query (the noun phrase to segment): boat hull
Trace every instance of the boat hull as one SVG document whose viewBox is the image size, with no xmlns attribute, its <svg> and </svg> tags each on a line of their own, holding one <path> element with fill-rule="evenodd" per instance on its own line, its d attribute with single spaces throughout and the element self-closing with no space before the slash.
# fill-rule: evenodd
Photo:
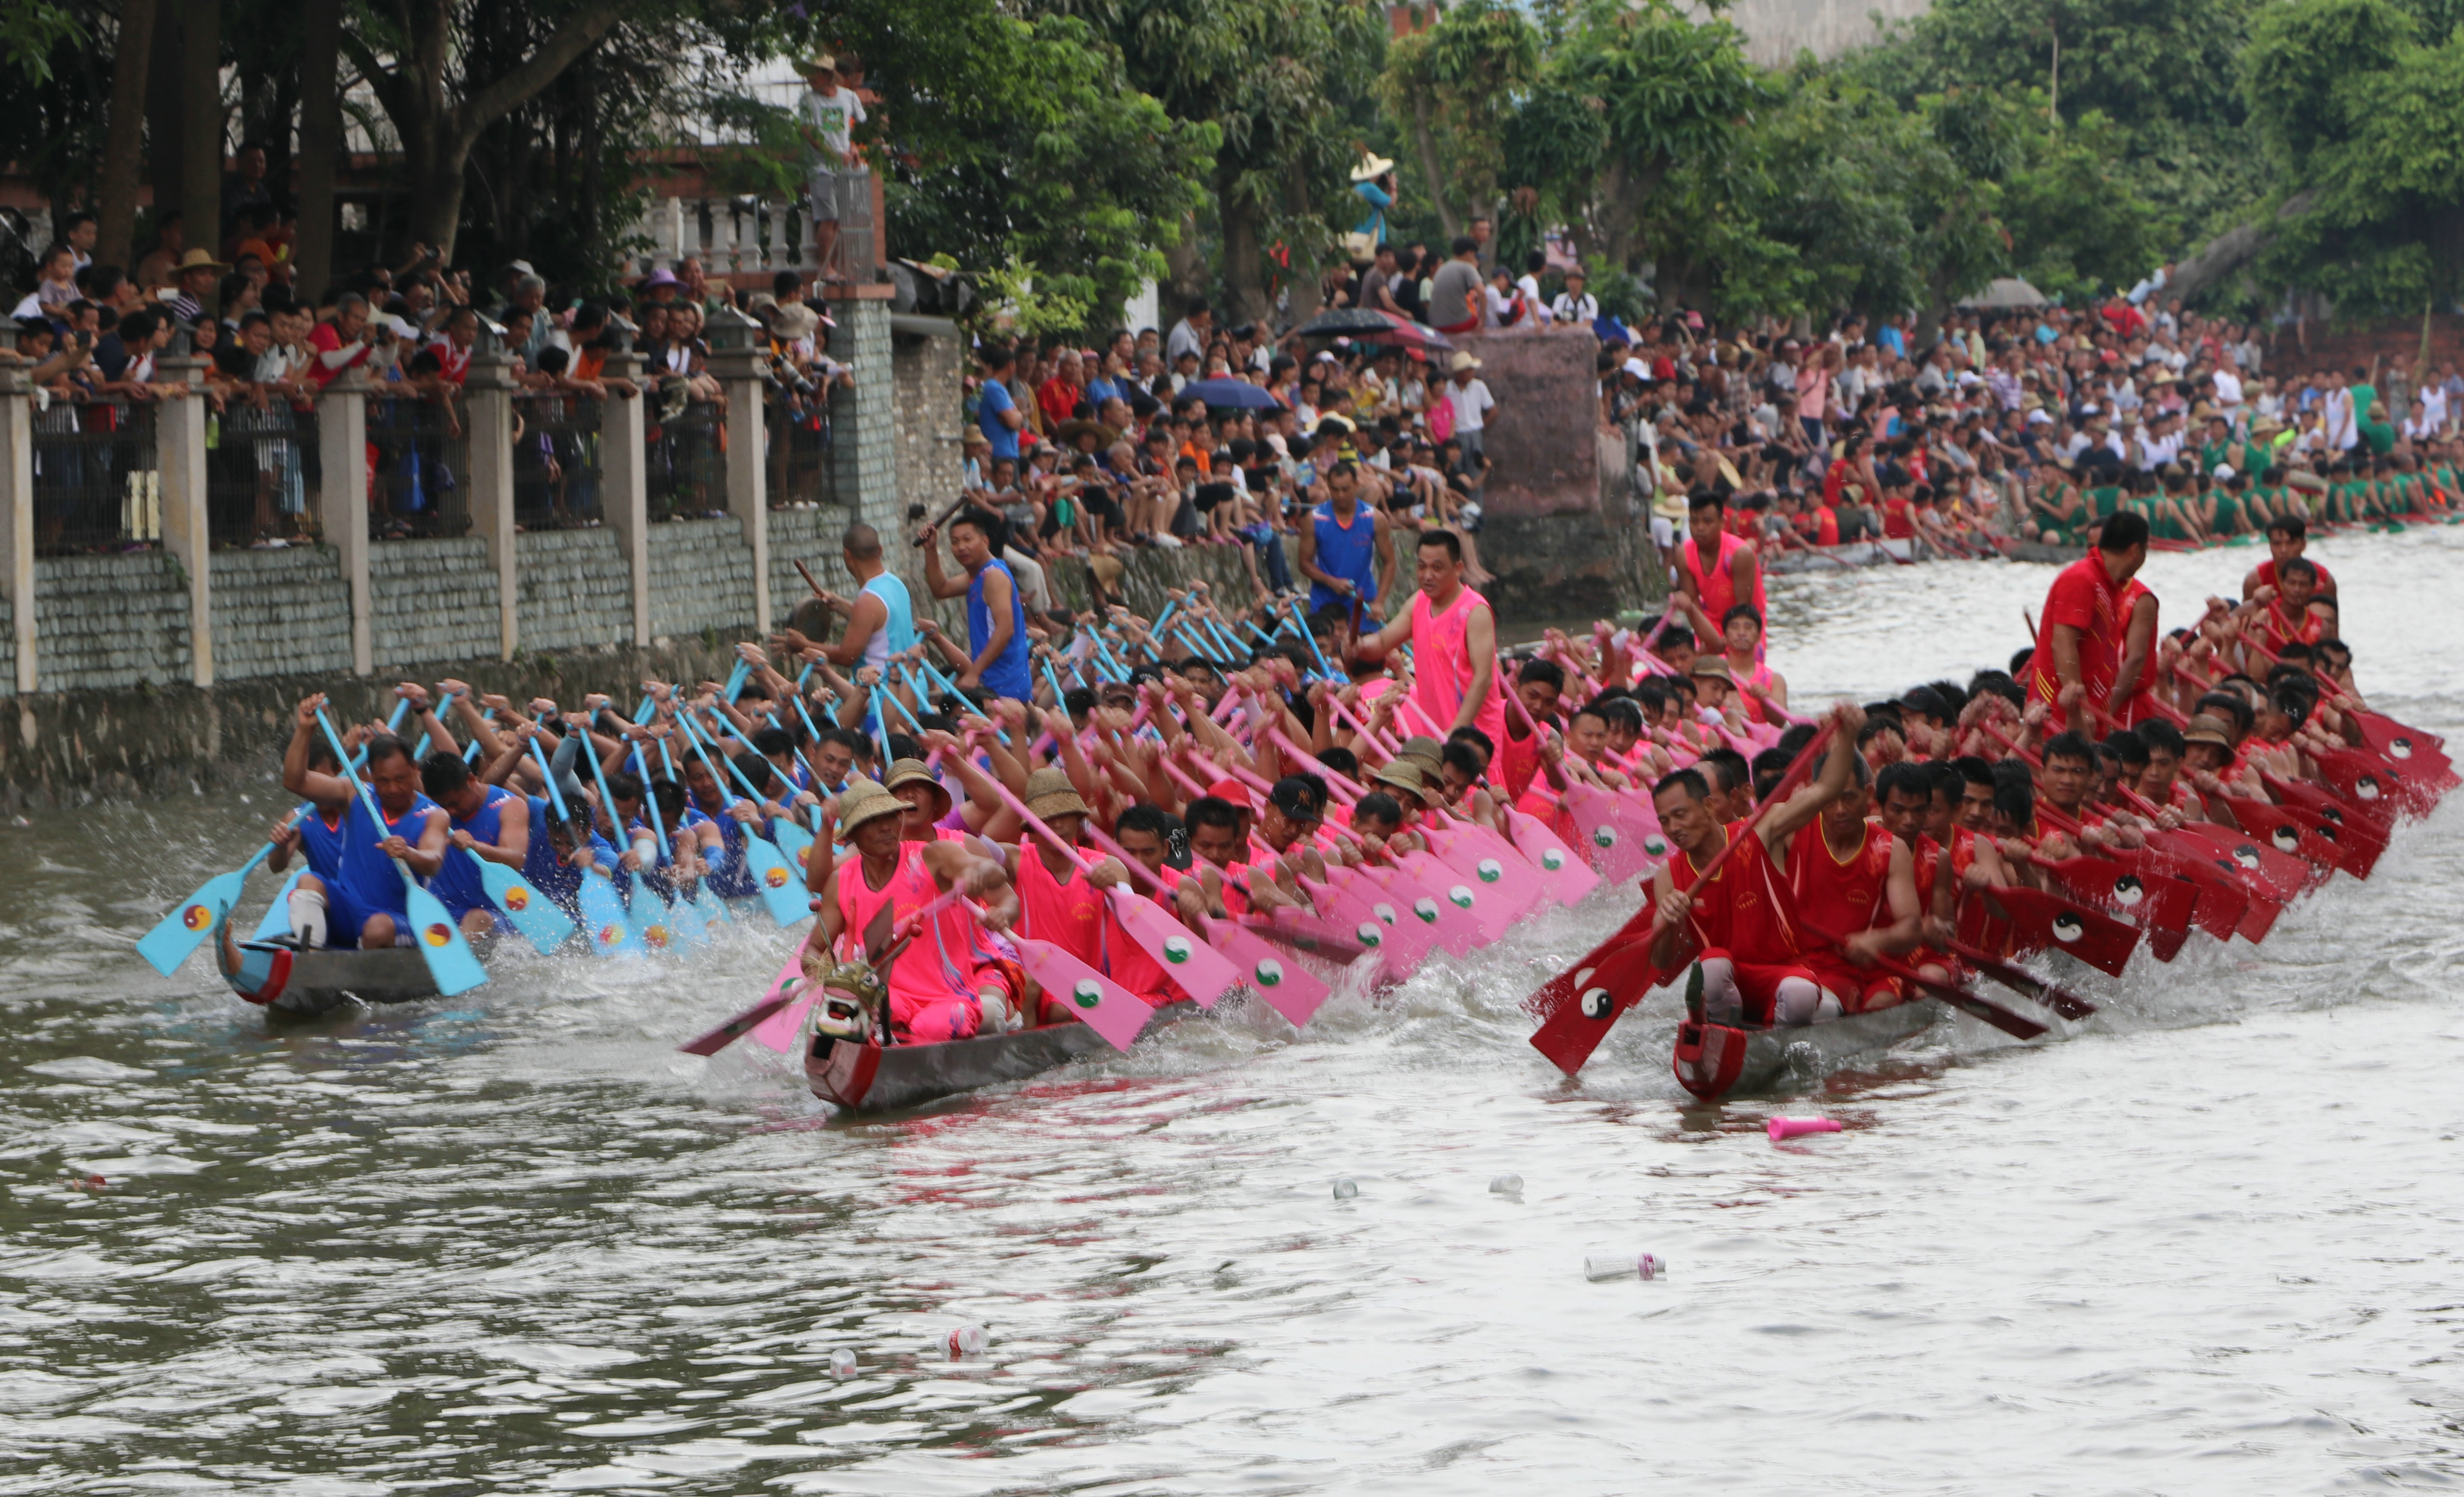
<svg viewBox="0 0 2464 1497">
<path fill-rule="evenodd" d="M 1938 1001 L 1928 998 L 1814 1024 L 1757 1030 L 1749 1035 L 1744 1063 L 1727 1095 L 1768 1090 L 1797 1069 L 1793 1053 L 1805 1046 L 1805 1068 L 1819 1074 L 1854 1059 L 1881 1051 L 1931 1026 L 1947 1010 Z"/>
<path fill-rule="evenodd" d="M 1091 1026 L 1072 1023 L 936 1044 L 885 1046 L 847 1042 L 815 1033 L 806 1038 L 803 1063 L 808 1085 L 817 1098 L 852 1112 L 869 1114 L 911 1108 L 980 1088 L 1027 1078 L 1111 1047 Z M 1157 1010 L 1155 1023 L 1170 1022 L 1195 1010 L 1193 1002 L 1176 1002 Z"/>
<path fill-rule="evenodd" d="M 425 958 L 414 948 L 399 947 L 373 951 L 349 949 L 284 950 L 287 970 L 275 989 L 252 994 L 233 986 L 243 997 L 266 1008 L 269 1016 L 304 1019 L 327 1012 L 354 1001 L 374 1004 L 413 1002 L 439 996 Z"/>
</svg>

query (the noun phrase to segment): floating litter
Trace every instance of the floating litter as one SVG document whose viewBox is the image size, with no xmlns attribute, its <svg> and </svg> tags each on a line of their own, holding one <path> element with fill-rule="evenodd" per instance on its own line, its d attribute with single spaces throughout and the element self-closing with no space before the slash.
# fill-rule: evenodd
<svg viewBox="0 0 2464 1497">
<path fill-rule="evenodd" d="M 945 1345 L 949 1357 L 953 1360 L 982 1354 L 989 1345 L 989 1335 L 984 1328 L 972 1324 L 964 1324 L 952 1328 L 946 1334 Z M 850 1354 L 849 1360 L 850 1364 L 854 1361 Z"/>
<path fill-rule="evenodd" d="M 1767 1133 L 1771 1141 L 1778 1142 L 1803 1134 L 1840 1132 L 1842 1127 L 1837 1121 L 1823 1117 L 1800 1117 L 1773 1116 L 1767 1121 Z"/>
<path fill-rule="evenodd" d="M 1349 1178 L 1338 1178 L 1332 1183 L 1332 1197 L 1337 1200 L 1347 1200 L 1355 1198 L 1359 1191 L 1354 1181 Z"/>
<path fill-rule="evenodd" d="M 1621 1255 L 1587 1256 L 1584 1262 L 1585 1277 L 1592 1282 L 1604 1282 L 1632 1277 L 1650 1282 L 1664 1271 L 1664 1265 L 1653 1254 L 1646 1252 L 1631 1257 Z"/>
<path fill-rule="evenodd" d="M 831 1375 L 835 1377 L 844 1379 L 855 1376 L 858 1368 L 857 1357 L 852 1351 L 842 1348 L 832 1352 L 829 1361 Z"/>
<path fill-rule="evenodd" d="M 1519 1196 L 1523 1188 L 1523 1179 L 1518 1174 L 1503 1174 L 1493 1178 L 1489 1183 L 1488 1189 L 1491 1194 L 1505 1196 Z"/>
</svg>

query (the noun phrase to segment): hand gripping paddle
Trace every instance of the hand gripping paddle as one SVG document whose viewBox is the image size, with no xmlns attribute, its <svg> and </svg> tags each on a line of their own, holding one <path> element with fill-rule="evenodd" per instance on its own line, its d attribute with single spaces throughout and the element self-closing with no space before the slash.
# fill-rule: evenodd
<svg viewBox="0 0 2464 1497">
<path fill-rule="evenodd" d="M 418 883 L 406 864 L 395 863 L 405 886 L 409 934 L 441 995 L 451 997 L 470 990 L 487 981 L 487 973 L 471 950 L 460 930 L 440 900 Z M 373 794 L 351 767 L 350 757 L 320 708 L 318 712 L 319 724 L 333 746 L 343 772 L 372 818 L 372 828 L 382 834 L 385 824 Z"/>
</svg>

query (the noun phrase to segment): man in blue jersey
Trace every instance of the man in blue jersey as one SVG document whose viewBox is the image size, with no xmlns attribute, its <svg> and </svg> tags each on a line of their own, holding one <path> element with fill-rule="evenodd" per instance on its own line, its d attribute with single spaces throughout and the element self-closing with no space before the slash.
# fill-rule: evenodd
<svg viewBox="0 0 2464 1497">
<path fill-rule="evenodd" d="M 520 871 L 528 861 L 532 820 L 524 799 L 476 779 L 457 753 L 441 751 L 430 754 L 420 767 L 423 790 L 449 816 L 448 839 L 452 848 L 429 886 L 473 941 L 493 936 L 504 926 L 485 889 L 476 859 Z"/>
<path fill-rule="evenodd" d="M 916 542 L 924 550 L 927 586 L 935 598 L 965 598 L 967 602 L 970 661 L 956 682 L 961 688 L 980 687 L 995 696 L 1025 700 L 1031 696 L 1030 652 L 1018 584 L 1006 565 L 993 556 L 993 537 L 997 519 L 974 509 L 963 511 L 950 523 L 950 552 L 965 575 L 958 579 L 948 578 L 941 565 L 935 528 L 927 526 Z"/>
<path fill-rule="evenodd" d="M 443 862 L 448 833 L 448 814 L 420 792 L 420 771 L 403 741 L 387 732 L 367 738 L 363 775 L 384 816 L 380 826 L 346 776 L 311 768 L 311 744 L 322 736 L 317 715 L 327 698 L 315 693 L 298 702 L 294 734 L 284 759 L 284 789 L 310 802 L 314 809 L 301 825 L 312 867 L 332 866 L 332 878 L 304 873 L 294 899 L 295 929 L 328 943 L 355 941 L 363 950 L 409 944 L 404 868 L 421 880 L 436 874 Z M 313 908 L 319 918 L 304 922 L 302 906 Z"/>
<path fill-rule="evenodd" d="M 1336 461 L 1323 478 L 1329 497 L 1312 511 L 1299 533 L 1298 569 L 1311 583 L 1309 607 L 1311 614 L 1334 605 L 1348 613 L 1355 630 L 1363 619 L 1375 620 L 1379 576 L 1392 577 L 1394 566 L 1390 524 L 1384 513 L 1360 504 L 1358 473 L 1351 461 Z"/>
</svg>

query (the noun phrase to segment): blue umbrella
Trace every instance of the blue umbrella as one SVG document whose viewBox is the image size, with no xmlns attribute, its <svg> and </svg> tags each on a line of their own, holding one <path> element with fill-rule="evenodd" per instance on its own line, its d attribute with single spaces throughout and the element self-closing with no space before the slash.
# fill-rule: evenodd
<svg viewBox="0 0 2464 1497">
<path fill-rule="evenodd" d="M 1282 403 L 1266 390 L 1244 381 L 1225 378 L 1193 382 L 1182 388 L 1178 398 L 1197 398 L 1211 407 L 1264 409 L 1281 408 Z"/>
</svg>

